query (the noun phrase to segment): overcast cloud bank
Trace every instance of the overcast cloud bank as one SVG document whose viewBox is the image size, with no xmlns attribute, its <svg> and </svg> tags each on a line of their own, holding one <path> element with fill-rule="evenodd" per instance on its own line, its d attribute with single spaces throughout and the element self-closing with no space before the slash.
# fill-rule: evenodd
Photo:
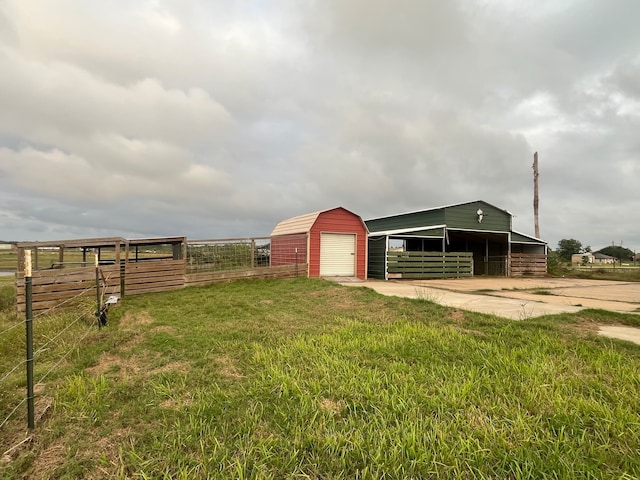
<svg viewBox="0 0 640 480">
<path fill-rule="evenodd" d="M 533 234 L 532 153 L 540 153 L 540 235 L 554 247 L 561 238 L 575 238 L 595 249 L 614 243 L 640 251 L 640 28 L 640 2 L 633 0 L 593 1 L 506 1 L 340 0 L 83 2 L 78 0 L 35 1 L 5 0 L 0 8 L 0 240 L 31 240 L 120 235 L 128 237 L 186 235 L 192 238 L 267 235 L 281 218 L 342 205 L 367 218 L 480 199 L 513 212 L 515 230 Z"/>
</svg>

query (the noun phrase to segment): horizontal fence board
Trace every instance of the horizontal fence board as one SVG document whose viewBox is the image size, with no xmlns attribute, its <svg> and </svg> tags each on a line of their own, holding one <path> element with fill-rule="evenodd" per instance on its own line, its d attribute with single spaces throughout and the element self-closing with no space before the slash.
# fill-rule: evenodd
<svg viewBox="0 0 640 480">
<path fill-rule="evenodd" d="M 465 273 L 460 272 L 459 274 L 445 273 L 435 273 L 429 274 L 428 278 L 452 278 L 459 277 L 472 276 L 471 272 Z M 412 273 L 403 273 L 398 277 L 394 278 L 411 279 L 423 279 L 426 277 L 422 274 Z"/>
<path fill-rule="evenodd" d="M 416 257 L 425 258 L 434 257 L 441 258 L 444 256 L 452 258 L 459 257 L 471 257 L 474 255 L 470 252 L 416 252 L 410 251 L 400 252 L 388 251 L 387 254 L 388 258 L 395 256 L 398 257 Z"/>
<path fill-rule="evenodd" d="M 75 303 L 75 298 L 81 298 L 89 296 L 95 296 L 96 276 L 95 266 L 91 266 L 32 271 L 32 307 L 34 312 L 52 308 L 61 305 L 67 305 Z M 119 266 L 99 266 L 99 272 L 100 286 L 105 294 L 114 295 L 120 295 L 120 271 Z M 25 312 L 26 293 L 24 272 L 18 272 L 16 283 L 16 305 L 19 312 Z"/>
<path fill-rule="evenodd" d="M 58 284 L 67 284 L 86 279 L 95 281 L 95 267 L 78 267 L 80 268 L 48 270 L 42 270 L 34 271 L 32 275 L 32 285 Z M 119 267 L 101 267 L 100 270 L 105 278 L 115 276 L 119 277 Z M 16 285 L 19 287 L 24 286 L 24 273 L 20 272 L 17 276 Z"/>
<path fill-rule="evenodd" d="M 389 269 L 388 273 L 421 273 L 428 274 L 435 273 L 433 274 L 442 273 L 449 273 L 453 274 L 458 273 L 472 273 L 472 267 L 468 267 L 466 268 L 438 268 L 440 269 L 432 268 L 428 269 L 412 268 L 405 268 Z"/>
<path fill-rule="evenodd" d="M 447 253 L 437 252 L 387 252 L 387 272 L 390 278 L 438 278 L 472 276 L 473 272 L 473 258 L 472 253 L 462 252 Z"/>
<path fill-rule="evenodd" d="M 184 284 L 185 280 L 183 275 L 179 277 L 163 278 L 153 279 L 149 279 L 145 282 L 138 282 L 131 284 L 126 284 L 126 292 L 132 291 L 139 288 L 144 288 L 148 286 L 173 285 L 180 284 Z"/>
<path fill-rule="evenodd" d="M 186 268 L 186 264 L 183 260 L 175 261 L 170 261 L 145 262 L 139 263 L 128 263 L 125 267 L 125 272 L 127 275 L 137 273 L 150 273 L 164 271 L 173 271 L 184 272 Z"/>
<path fill-rule="evenodd" d="M 169 280 L 184 279 L 184 273 L 172 272 L 157 272 L 157 275 L 134 275 L 125 277 L 125 282 L 126 286 L 138 284 L 150 283 Z"/>
<path fill-rule="evenodd" d="M 158 284 L 151 284 L 130 289 L 126 289 L 126 295 L 139 295 L 149 293 L 154 293 L 166 291 L 178 290 L 184 288 L 185 284 L 182 282 L 178 284 L 168 284 L 164 285 Z"/>
<path fill-rule="evenodd" d="M 543 276 L 547 274 L 547 256 L 543 254 L 510 254 L 510 268 L 511 276 Z"/>
</svg>

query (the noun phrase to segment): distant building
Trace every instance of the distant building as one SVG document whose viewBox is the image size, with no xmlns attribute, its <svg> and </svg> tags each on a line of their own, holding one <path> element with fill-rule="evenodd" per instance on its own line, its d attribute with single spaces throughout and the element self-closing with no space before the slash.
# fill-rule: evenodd
<svg viewBox="0 0 640 480">
<path fill-rule="evenodd" d="M 594 255 L 590 252 L 583 253 L 573 254 L 571 258 L 571 262 L 573 265 L 590 264 L 595 263 L 595 259 Z"/>
<path fill-rule="evenodd" d="M 594 263 L 603 264 L 611 264 L 615 263 L 616 259 L 617 258 L 608 255 L 597 252 L 593 254 L 594 258 Z"/>
</svg>

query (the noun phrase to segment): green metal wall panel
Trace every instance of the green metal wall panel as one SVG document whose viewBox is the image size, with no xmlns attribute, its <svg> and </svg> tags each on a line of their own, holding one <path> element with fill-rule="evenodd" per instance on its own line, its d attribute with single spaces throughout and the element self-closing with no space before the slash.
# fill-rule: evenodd
<svg viewBox="0 0 640 480">
<path fill-rule="evenodd" d="M 369 231 L 375 232 L 431 226 L 436 225 L 441 225 L 445 223 L 445 219 L 444 210 L 438 209 L 419 212 L 402 214 L 384 218 L 374 219 L 365 222 Z"/>
<path fill-rule="evenodd" d="M 386 279 L 386 237 L 369 237 L 368 242 L 368 267 L 367 278 Z"/>
<path fill-rule="evenodd" d="M 500 231 L 509 232 L 511 227 L 511 215 L 507 212 L 481 201 L 477 201 L 445 208 L 445 222 L 448 229 L 460 229 L 482 231 Z M 479 219 L 478 210 L 482 210 L 483 214 L 480 222 Z"/>
</svg>

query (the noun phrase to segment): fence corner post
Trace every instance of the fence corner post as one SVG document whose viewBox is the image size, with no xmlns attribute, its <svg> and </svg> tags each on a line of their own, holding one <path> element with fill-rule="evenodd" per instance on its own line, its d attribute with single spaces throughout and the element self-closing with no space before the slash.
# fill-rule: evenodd
<svg viewBox="0 0 640 480">
<path fill-rule="evenodd" d="M 31 251 L 26 249 L 25 254 L 25 304 L 26 316 L 25 320 L 26 332 L 26 353 L 27 387 L 27 407 L 28 427 L 31 431 L 35 426 L 34 401 L 33 361 L 33 331 L 32 298 L 32 274 Z"/>
</svg>

